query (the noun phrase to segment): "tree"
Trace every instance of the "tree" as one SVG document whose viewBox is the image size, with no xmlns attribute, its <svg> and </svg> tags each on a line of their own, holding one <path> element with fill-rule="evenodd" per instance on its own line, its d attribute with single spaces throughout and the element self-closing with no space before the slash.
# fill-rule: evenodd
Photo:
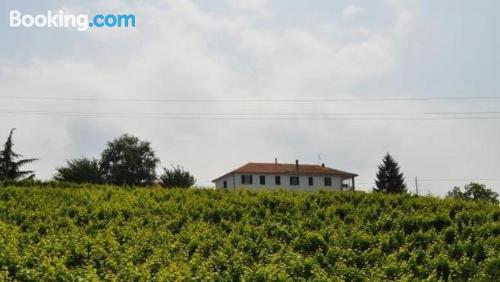
<svg viewBox="0 0 500 282">
<path fill-rule="evenodd" d="M 149 142 L 140 141 L 137 137 L 126 134 L 107 143 L 107 148 L 103 151 L 100 163 L 101 170 L 105 180 L 108 183 L 116 185 L 146 186 L 154 183 L 156 179 L 156 166 L 159 161 L 151 147 Z"/>
<path fill-rule="evenodd" d="M 490 189 L 488 189 L 485 185 L 477 183 L 471 183 L 464 186 L 464 191 L 463 193 L 459 187 L 454 187 L 451 191 L 447 193 L 447 197 L 452 198 L 467 200 L 484 201 L 495 203 L 499 202 L 498 198 L 498 194 Z"/>
<path fill-rule="evenodd" d="M 376 188 L 374 188 L 374 192 L 395 193 L 404 193 L 407 191 L 404 177 L 402 172 L 401 172 L 398 164 L 389 153 L 384 157 L 382 164 L 378 166 L 379 171 L 376 176 Z"/>
<path fill-rule="evenodd" d="M 461 191 L 460 187 L 454 187 L 452 190 L 447 193 L 447 197 L 450 198 L 461 199 L 465 200 L 466 199 L 464 193 Z"/>
<path fill-rule="evenodd" d="M 98 160 L 85 158 L 67 160 L 67 167 L 61 167 L 56 169 L 56 173 L 53 178 L 57 181 L 65 182 L 82 183 L 86 183 L 99 184 L 104 183 Z"/>
<path fill-rule="evenodd" d="M 13 181 L 22 180 L 33 179 L 35 175 L 34 176 L 34 171 L 22 171 L 20 167 L 33 162 L 39 159 L 23 159 L 17 160 L 23 156 L 12 151 L 14 145 L 12 139 L 13 133 L 16 129 L 14 127 L 11 131 L 2 151 L 0 151 L 0 179 L 7 180 L 15 180 Z"/>
<path fill-rule="evenodd" d="M 170 188 L 189 188 L 194 185 L 196 181 L 194 177 L 187 171 L 185 171 L 182 167 L 178 166 L 177 167 L 172 167 L 171 171 L 170 169 L 164 168 L 164 173 L 160 177 L 160 183 L 163 187 Z"/>
</svg>

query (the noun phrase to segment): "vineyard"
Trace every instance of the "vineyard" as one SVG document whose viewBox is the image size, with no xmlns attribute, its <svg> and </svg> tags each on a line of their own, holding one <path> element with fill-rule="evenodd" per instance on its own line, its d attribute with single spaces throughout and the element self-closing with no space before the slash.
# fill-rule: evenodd
<svg viewBox="0 0 500 282">
<path fill-rule="evenodd" d="M 464 281 L 495 281 L 500 275 L 500 206 L 492 204 L 439 199 L 430 197 L 394 196 L 356 192 L 337 193 L 333 192 L 304 193 L 276 192 L 228 192 L 197 190 L 169 190 L 158 188 L 128 188 L 79 186 L 71 188 L 0 187 L 0 280 L 35 281 L 167 281 L 190 280 L 217 281 L 278 281 L 301 280 L 334 281 L 443 280 Z"/>
</svg>

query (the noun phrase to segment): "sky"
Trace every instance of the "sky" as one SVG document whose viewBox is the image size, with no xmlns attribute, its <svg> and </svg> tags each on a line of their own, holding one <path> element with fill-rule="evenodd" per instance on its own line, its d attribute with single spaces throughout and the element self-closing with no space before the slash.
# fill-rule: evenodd
<svg viewBox="0 0 500 282">
<path fill-rule="evenodd" d="M 388 152 L 399 162 L 410 190 L 415 191 L 415 178 L 419 178 L 419 192 L 423 194 L 443 195 L 454 187 L 477 181 L 500 193 L 500 119 L 394 119 L 348 118 L 353 114 L 372 113 L 418 117 L 424 113 L 489 112 L 500 111 L 500 99 L 389 101 L 380 98 L 407 98 L 500 97 L 500 35 L 499 1 L 431 0 L 330 1 L 268 0 L 113 0 L 107 1 L 1 0 L 0 8 L 0 139 L 6 138 L 11 128 L 17 128 L 14 138 L 16 151 L 27 157 L 40 158 L 31 167 L 40 179 L 51 179 L 56 167 L 64 165 L 66 160 L 83 156 L 98 157 L 106 142 L 127 132 L 150 142 L 161 161 L 161 166 L 181 165 L 196 176 L 198 185 L 207 186 L 214 179 L 248 162 L 279 162 L 324 163 L 328 166 L 359 174 L 357 181 L 360 190 L 371 190 L 381 158 Z M 108 13 L 137 15 L 137 26 L 133 29 L 92 29 L 84 33 L 71 29 L 9 28 L 9 10 L 18 10 L 24 13 L 42 14 L 61 9 L 68 12 L 91 14 Z M 159 118 L 158 113 L 179 115 L 302 115 L 319 114 L 342 115 L 342 119 L 247 119 L 224 118 L 176 119 Z M 84 116 L 80 113 L 104 113 L 112 116 Z M 182 100 L 186 103 L 166 103 L 158 100 Z M 241 100 L 259 100 L 264 102 L 248 103 Z M 480 116 L 500 117 L 499 113 Z M 221 100 L 234 102 L 214 103 Z"/>
</svg>

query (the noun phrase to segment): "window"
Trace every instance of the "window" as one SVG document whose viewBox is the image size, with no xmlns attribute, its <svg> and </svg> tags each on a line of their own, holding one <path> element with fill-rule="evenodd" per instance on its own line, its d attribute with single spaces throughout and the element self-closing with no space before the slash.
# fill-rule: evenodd
<svg viewBox="0 0 500 282">
<path fill-rule="evenodd" d="M 309 186 L 313 186 L 314 185 L 313 178 L 314 177 L 310 177 L 309 176 L 308 181 Z"/>
<path fill-rule="evenodd" d="M 299 177 L 295 176 L 291 176 L 293 177 L 290 177 L 290 185 L 293 186 L 299 186 Z"/>
<path fill-rule="evenodd" d="M 331 177 L 325 177 L 324 182 L 326 187 L 332 186 L 332 181 Z"/>
<path fill-rule="evenodd" d="M 265 176 L 260 176 L 260 185 L 265 185 L 266 184 L 266 180 Z"/>
<path fill-rule="evenodd" d="M 275 184 L 276 186 L 280 186 L 281 184 L 281 177 L 279 176 L 275 176 Z"/>
<path fill-rule="evenodd" d="M 224 181 L 223 184 L 223 188 L 227 188 L 227 181 Z"/>
<path fill-rule="evenodd" d="M 244 186 L 245 184 L 252 185 L 253 183 L 253 179 L 252 175 L 242 175 L 241 178 L 241 182 Z"/>
</svg>

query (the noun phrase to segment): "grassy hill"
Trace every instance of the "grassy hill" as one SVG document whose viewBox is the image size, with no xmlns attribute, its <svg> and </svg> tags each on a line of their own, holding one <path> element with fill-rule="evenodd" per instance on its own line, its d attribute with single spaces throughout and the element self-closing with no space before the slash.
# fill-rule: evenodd
<svg viewBox="0 0 500 282">
<path fill-rule="evenodd" d="M 179 280 L 266 281 L 307 280 L 327 281 L 426 280 L 467 280 L 492 281 L 500 276 L 500 207 L 496 205 L 424 197 L 392 196 L 354 192 L 337 193 L 237 192 L 164 190 L 159 188 L 128 189 L 111 187 L 47 188 L 30 188 L 9 187 L 0 189 L 0 280 L 42 281 L 47 280 L 71 281 L 78 280 L 164 281 Z"/>
</svg>

